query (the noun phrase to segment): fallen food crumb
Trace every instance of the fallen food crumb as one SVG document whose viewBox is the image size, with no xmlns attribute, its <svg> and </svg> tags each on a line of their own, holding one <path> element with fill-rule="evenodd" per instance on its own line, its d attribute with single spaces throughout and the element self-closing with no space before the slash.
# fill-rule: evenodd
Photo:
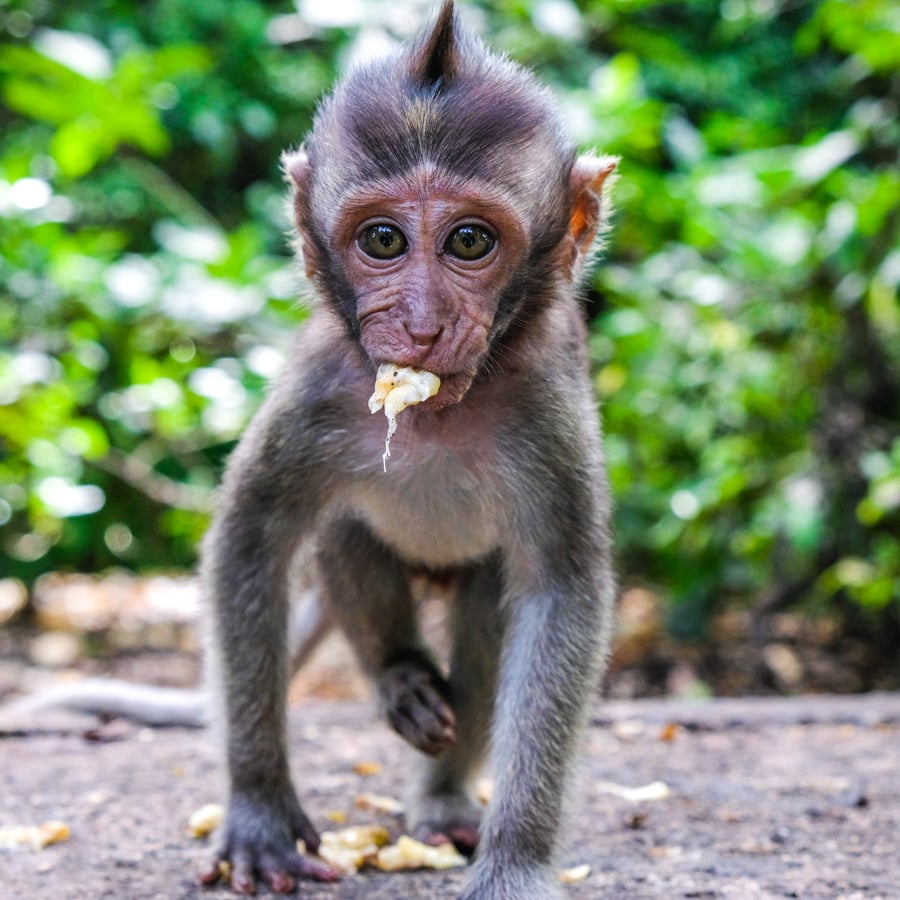
<svg viewBox="0 0 900 900">
<path fill-rule="evenodd" d="M 656 781 L 640 787 L 629 787 L 611 782 L 601 781 L 596 785 L 599 791 L 634 802 L 668 799 L 671 793 L 668 785 L 661 781 Z"/>
<path fill-rule="evenodd" d="M 320 836 L 321 841 L 318 853 L 322 858 L 346 874 L 354 873 L 367 864 L 373 864 L 380 848 L 388 844 L 390 838 L 386 828 L 379 826 L 356 826 L 334 831 L 325 831 Z"/>
<path fill-rule="evenodd" d="M 403 804 L 395 798 L 389 796 L 370 793 L 364 793 L 354 797 L 354 805 L 358 808 L 395 815 L 402 813 L 404 809 Z"/>
<path fill-rule="evenodd" d="M 70 833 L 69 826 L 60 821 L 51 821 L 36 825 L 15 825 L 0 828 L 0 848 L 5 850 L 26 849 L 38 850 L 50 845 L 68 840 Z"/>
<path fill-rule="evenodd" d="M 408 836 L 401 836 L 395 844 L 390 844 L 389 830 L 379 825 L 363 825 L 322 832 L 318 855 L 345 874 L 353 874 L 366 866 L 388 872 L 423 868 L 443 869 L 467 865 L 467 859 L 450 843 L 434 846 L 426 845 Z M 223 807 L 218 804 L 206 804 L 191 815 L 188 822 L 189 833 L 196 838 L 205 837 L 218 827 L 224 814 Z M 365 793 L 356 798 L 356 806 L 394 813 L 402 811 L 402 805 L 394 798 Z M 306 852 L 302 842 L 298 842 L 299 852 Z"/>
<path fill-rule="evenodd" d="M 678 737 L 682 729 L 679 723 L 675 722 L 668 722 L 662 729 L 659 735 L 658 739 L 662 742 L 670 743 Z"/>
<path fill-rule="evenodd" d="M 591 870 L 589 864 L 584 864 L 561 870 L 558 875 L 559 880 L 565 884 L 575 884 L 580 883 L 586 880 Z"/>
<path fill-rule="evenodd" d="M 188 830 L 190 835 L 195 838 L 201 838 L 205 837 L 215 830 L 221 822 L 224 812 L 222 805 L 211 803 L 205 805 L 194 812 L 188 820 Z"/>
<path fill-rule="evenodd" d="M 379 850 L 375 862 L 376 867 L 387 872 L 425 868 L 436 869 L 446 869 L 467 865 L 467 859 L 458 852 L 452 843 L 447 843 L 436 846 L 426 845 L 405 835 L 399 838 L 395 844 L 384 847 Z"/>
<path fill-rule="evenodd" d="M 488 777 L 481 777 L 476 783 L 475 790 L 476 798 L 482 805 L 487 806 L 492 798 L 494 787 L 494 783 L 492 779 Z"/>
</svg>

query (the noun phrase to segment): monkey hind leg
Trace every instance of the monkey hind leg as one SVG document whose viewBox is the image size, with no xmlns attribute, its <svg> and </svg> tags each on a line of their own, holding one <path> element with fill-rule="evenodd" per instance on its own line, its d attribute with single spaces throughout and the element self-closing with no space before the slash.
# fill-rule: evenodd
<svg viewBox="0 0 900 900">
<path fill-rule="evenodd" d="M 315 543 L 311 541 L 302 544 L 292 559 L 288 574 L 289 611 L 287 636 L 290 672 L 293 676 L 306 662 L 334 625 L 331 610 L 322 598 L 322 578 L 318 568 Z"/>
<path fill-rule="evenodd" d="M 463 853 L 471 855 L 477 847 L 483 807 L 474 792 L 474 782 L 484 757 L 490 731 L 497 677 L 497 668 L 503 632 L 503 621 L 499 606 L 501 580 L 496 560 L 490 559 L 468 569 L 462 576 L 453 612 L 450 672 L 447 685 L 455 716 L 455 741 L 444 748 L 441 753 L 421 762 L 407 795 L 408 828 L 417 839 L 434 844 L 450 841 Z"/>
</svg>

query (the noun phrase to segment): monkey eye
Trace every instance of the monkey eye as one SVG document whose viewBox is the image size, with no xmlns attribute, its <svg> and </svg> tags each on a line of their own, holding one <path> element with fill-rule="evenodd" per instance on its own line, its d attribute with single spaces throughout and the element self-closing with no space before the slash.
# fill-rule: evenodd
<svg viewBox="0 0 900 900">
<path fill-rule="evenodd" d="M 375 224 L 364 229 L 357 239 L 357 245 L 367 255 L 378 260 L 388 260 L 396 258 L 406 252 L 408 246 L 405 236 L 396 226 L 388 224 Z"/>
<path fill-rule="evenodd" d="M 475 261 L 483 258 L 491 251 L 495 243 L 495 239 L 492 233 L 482 226 L 475 224 L 467 224 L 458 227 L 449 235 L 444 245 L 443 252 L 449 255 L 464 261 Z"/>
</svg>

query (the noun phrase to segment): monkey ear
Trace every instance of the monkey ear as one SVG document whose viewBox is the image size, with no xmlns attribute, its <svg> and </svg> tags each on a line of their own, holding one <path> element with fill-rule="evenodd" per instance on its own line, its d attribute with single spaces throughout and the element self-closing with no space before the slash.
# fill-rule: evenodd
<svg viewBox="0 0 900 900">
<path fill-rule="evenodd" d="M 305 188 L 308 180 L 310 165 L 308 157 L 302 145 L 295 150 L 287 150 L 282 153 L 281 160 L 282 170 L 286 179 L 290 181 L 295 189 Z"/>
<path fill-rule="evenodd" d="M 307 278 L 313 279 L 321 268 L 316 242 L 312 238 L 310 196 L 312 169 L 308 156 L 302 146 L 294 151 L 286 151 L 282 154 L 281 163 L 285 178 L 292 186 L 291 204 L 295 223 L 301 240 L 298 249 L 301 253 Z"/>
<path fill-rule="evenodd" d="M 618 157 L 584 154 L 576 159 L 570 174 L 570 183 L 573 200 L 566 242 L 569 248 L 569 257 L 566 261 L 569 275 L 573 277 L 591 249 L 603 222 L 604 206 L 603 199 L 604 185 L 618 164 Z"/>
<path fill-rule="evenodd" d="M 459 59 L 456 9 L 453 0 L 445 0 L 433 27 L 421 43 L 414 48 L 411 55 L 409 72 L 414 80 L 426 86 L 436 85 L 443 80 L 450 80 L 456 75 Z"/>
</svg>

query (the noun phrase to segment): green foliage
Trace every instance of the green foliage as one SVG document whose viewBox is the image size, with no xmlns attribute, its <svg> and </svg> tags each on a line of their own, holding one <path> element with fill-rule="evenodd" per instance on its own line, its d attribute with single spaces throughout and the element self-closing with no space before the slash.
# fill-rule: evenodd
<svg viewBox="0 0 900 900">
<path fill-rule="evenodd" d="M 602 32 L 610 54 L 594 79 L 598 140 L 624 157 L 611 259 L 595 279 L 605 303 L 594 328 L 598 392 L 604 396 L 612 477 L 620 500 L 619 527 L 628 571 L 664 585 L 675 601 L 672 628 L 688 636 L 700 632 L 711 612 L 733 599 L 782 594 L 783 602 L 855 600 L 868 610 L 897 611 L 900 586 L 899 506 L 890 453 L 900 422 L 900 313 L 897 306 L 900 181 L 897 165 L 898 128 L 890 95 L 898 76 L 878 50 L 880 40 L 842 3 L 810 4 L 802 17 L 774 5 L 762 16 L 740 2 L 717 7 L 647 5 L 624 12 Z M 621 115 L 624 107 L 633 116 L 664 98 L 655 142 Z M 620 85 L 624 48 L 641 66 L 629 65 L 628 96 L 599 97 L 608 78 Z M 897 15 L 884 4 L 864 4 L 868 18 L 897 29 Z M 660 27 L 663 11 L 689 20 L 691 31 Z M 605 129 L 611 118 L 620 135 Z"/>
<path fill-rule="evenodd" d="M 209 66 L 206 54 L 199 48 L 166 48 L 154 51 L 134 50 L 123 55 L 109 75 L 101 81 L 85 76 L 27 46 L 0 47 L 0 72 L 4 73 L 3 98 L 11 111 L 56 126 L 48 148 L 62 178 L 83 177 L 123 145 L 130 145 L 152 156 L 161 156 L 171 148 L 152 90 L 187 72 L 197 72 Z M 71 52 L 78 52 L 79 44 L 75 42 Z"/>
<path fill-rule="evenodd" d="M 19 37 L 0 46 L 3 136 L 0 140 L 0 448 L 0 516 L 4 573 L 30 578 L 48 568 L 96 569 L 118 563 L 136 567 L 191 565 L 223 459 L 258 402 L 266 380 L 276 369 L 290 332 L 303 315 L 286 245 L 278 155 L 307 128 L 313 104 L 332 74 L 329 54 L 276 88 L 288 51 L 277 53 L 264 36 L 271 14 L 256 4 L 236 5 L 232 17 L 211 16 L 204 4 L 169 2 L 139 17 L 130 4 L 70 4 L 53 11 L 44 3 L 0 13 L 0 24 Z M 306 93 L 289 93 L 302 83 Z"/>
<path fill-rule="evenodd" d="M 731 602 L 846 604 L 878 623 L 897 621 L 900 591 L 900 176 L 896 106 L 900 23 L 890 0 L 818 0 L 792 5 L 775 0 L 566 2 L 504 0 L 467 8 L 489 41 L 534 68 L 554 85 L 578 142 L 622 155 L 613 231 L 589 292 L 596 388 L 603 403 L 623 576 L 651 582 L 672 600 L 674 631 L 696 636 L 716 610 Z M 409 18 L 389 3 L 284 6 L 240 0 L 227 6 L 175 0 L 137 6 L 118 0 L 54 4 L 28 0 L 0 6 L 0 511 L 3 571 L 29 578 L 51 567 L 190 565 L 223 460 L 257 403 L 303 310 L 287 253 L 279 154 L 302 139 L 316 101 L 350 52 L 366 41 L 402 36 Z"/>
</svg>

